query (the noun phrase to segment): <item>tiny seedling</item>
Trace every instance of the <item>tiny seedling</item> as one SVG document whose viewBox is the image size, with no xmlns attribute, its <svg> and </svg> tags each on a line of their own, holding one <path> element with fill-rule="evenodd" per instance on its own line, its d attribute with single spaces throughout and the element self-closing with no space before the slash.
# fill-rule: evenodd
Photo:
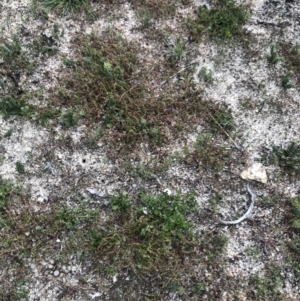
<svg viewBox="0 0 300 301">
<path fill-rule="evenodd" d="M 17 161 L 16 164 L 16 168 L 17 172 L 21 175 L 25 174 L 25 168 L 23 164 L 19 161 Z"/>
<path fill-rule="evenodd" d="M 176 64 L 177 62 L 181 60 L 184 54 L 186 47 L 185 41 L 179 38 L 170 38 L 166 40 L 166 44 L 168 47 L 170 51 L 170 60 L 172 64 Z"/>
<path fill-rule="evenodd" d="M 71 107 L 69 108 L 63 112 L 60 118 L 60 124 L 64 127 L 70 127 L 74 126 L 78 124 L 79 116 L 78 112 L 74 109 Z"/>
<path fill-rule="evenodd" d="M 270 48 L 270 52 L 267 53 L 266 57 L 268 61 L 270 64 L 274 64 L 274 65 L 283 60 L 283 58 L 279 56 L 276 48 L 276 44 L 272 43 L 274 44 L 271 44 Z"/>
<path fill-rule="evenodd" d="M 143 28 L 148 29 L 151 27 L 152 27 L 153 23 L 154 23 L 153 16 L 149 10 L 145 10 L 138 12 L 138 17 L 141 23 Z"/>
<path fill-rule="evenodd" d="M 208 84 L 211 84 L 213 81 L 212 71 L 209 69 L 205 67 L 202 67 L 199 72 L 198 75 L 199 80 L 201 80 Z"/>
<path fill-rule="evenodd" d="M 299 230 L 300 228 L 300 197 L 297 197 L 293 199 L 291 204 L 292 206 L 292 210 L 293 216 L 292 225 L 295 229 Z"/>
<path fill-rule="evenodd" d="M 291 82 L 291 77 L 293 74 L 292 70 L 291 72 L 290 70 L 282 79 L 281 83 L 284 90 L 286 90 L 292 88 L 293 88 L 293 84 Z"/>
</svg>

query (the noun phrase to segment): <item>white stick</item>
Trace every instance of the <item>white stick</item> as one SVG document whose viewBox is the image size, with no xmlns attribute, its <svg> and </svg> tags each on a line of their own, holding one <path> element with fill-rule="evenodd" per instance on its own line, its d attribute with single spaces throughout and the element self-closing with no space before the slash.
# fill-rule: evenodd
<svg viewBox="0 0 300 301">
<path fill-rule="evenodd" d="M 251 203 L 247 211 L 243 216 L 236 220 L 232 221 L 225 221 L 221 220 L 220 223 L 226 225 L 232 225 L 237 224 L 241 222 L 247 218 L 251 212 L 254 206 L 256 196 L 254 192 L 251 189 L 249 184 L 247 184 L 247 190 L 248 192 L 251 196 Z"/>
</svg>

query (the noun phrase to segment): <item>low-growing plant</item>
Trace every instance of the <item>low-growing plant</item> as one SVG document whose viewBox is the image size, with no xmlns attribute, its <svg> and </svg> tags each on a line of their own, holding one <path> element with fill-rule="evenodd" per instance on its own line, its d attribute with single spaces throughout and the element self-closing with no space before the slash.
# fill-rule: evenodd
<svg viewBox="0 0 300 301">
<path fill-rule="evenodd" d="M 290 71 L 282 78 L 281 83 L 284 90 L 285 90 L 289 89 L 293 87 L 293 85 L 291 81 L 291 76 L 294 74 L 292 73 L 294 72 Z"/>
<path fill-rule="evenodd" d="M 22 98 L 18 99 L 15 98 L 10 96 L 5 96 L 7 97 L 0 98 L 0 112 L 5 116 L 3 117 L 7 118 L 12 115 L 15 115 L 27 117 L 31 117 L 33 113 L 33 107 L 30 105 L 24 100 Z"/>
<path fill-rule="evenodd" d="M 300 228 L 300 198 L 298 197 L 297 197 L 293 199 L 291 203 L 292 207 L 292 212 L 293 216 L 292 221 L 292 225 L 295 229 L 299 230 Z"/>
<path fill-rule="evenodd" d="M 12 183 L 11 183 L 0 178 L 0 212 L 4 211 L 6 207 L 9 200 L 10 195 L 10 191 L 11 193 L 13 187 Z"/>
<path fill-rule="evenodd" d="M 276 44 L 272 43 L 274 44 L 271 44 L 270 48 L 270 52 L 267 53 L 266 57 L 269 63 L 272 64 L 276 64 L 281 61 L 283 60 L 283 58 L 279 56 L 276 48 Z"/>
<path fill-rule="evenodd" d="M 143 28 L 148 29 L 154 24 L 153 16 L 149 10 L 141 10 L 143 11 L 139 11 L 137 15 L 141 23 Z"/>
<path fill-rule="evenodd" d="M 88 1 L 86 0 L 41 0 L 42 4 L 51 9 L 57 9 L 63 12 L 64 14 L 69 13 L 75 13 L 83 9 L 88 7 Z"/>
<path fill-rule="evenodd" d="M 299 174 L 300 172 L 300 145 L 297 143 L 293 141 L 285 148 L 283 148 L 279 146 L 273 146 L 272 149 L 272 153 L 267 155 L 266 159 L 268 163 L 274 164 L 278 164 L 282 169 L 291 174 Z"/>
<path fill-rule="evenodd" d="M 223 40 L 228 40 L 242 35 L 242 25 L 246 23 L 246 22 L 250 16 L 248 9 L 244 5 L 239 5 L 233 0 L 214 0 L 210 9 L 206 5 L 199 6 L 198 11 L 198 15 L 196 20 L 189 20 L 188 25 L 191 36 L 196 40 L 200 40 L 202 35 L 207 34 L 211 37 L 216 38 Z"/>
<path fill-rule="evenodd" d="M 226 163 L 230 161 L 231 156 L 232 152 L 230 149 L 223 146 L 217 143 L 213 140 L 213 136 L 208 134 L 198 134 L 196 141 L 192 150 L 187 150 L 185 155 L 184 162 L 189 165 L 191 165 L 200 169 L 211 169 L 215 171 L 219 171 L 223 169 Z"/>
<path fill-rule="evenodd" d="M 198 74 L 198 78 L 208 84 L 211 84 L 212 83 L 214 79 L 213 78 L 212 71 L 209 69 L 205 67 L 202 67 L 199 72 Z"/>
<path fill-rule="evenodd" d="M 16 164 L 16 168 L 17 172 L 21 175 L 25 174 L 25 169 L 24 164 L 19 161 L 17 161 Z"/>
<path fill-rule="evenodd" d="M 181 60 L 184 54 L 186 47 L 185 41 L 179 38 L 170 38 L 166 40 L 166 44 L 169 49 L 170 55 L 169 53 L 169 57 L 171 64 L 175 64 Z"/>
<path fill-rule="evenodd" d="M 257 293 L 258 297 L 262 298 L 266 298 L 272 296 L 273 298 L 275 297 L 279 298 L 275 300 L 281 300 L 280 287 L 282 283 L 282 279 L 280 274 L 281 270 L 281 266 L 273 265 L 269 267 L 268 268 L 264 277 L 260 277 L 259 275 L 255 275 L 252 279 L 251 283 L 253 284 Z"/>
<path fill-rule="evenodd" d="M 191 194 L 185 194 L 169 195 L 166 193 L 155 195 L 141 192 L 137 199 L 122 193 L 111 198 L 110 201 L 114 212 L 111 218 L 111 226 L 103 230 L 100 228 L 91 229 L 89 236 L 90 241 L 90 245 L 94 250 L 94 256 L 106 256 L 107 260 L 106 265 L 114 266 L 116 271 L 128 266 L 138 273 L 146 276 L 154 273 L 160 275 L 162 283 L 167 283 L 174 278 L 175 274 L 182 275 L 179 271 L 183 272 L 186 268 L 181 262 L 182 256 L 192 256 L 193 252 L 193 246 L 196 242 L 197 235 L 191 232 L 192 222 L 187 219 L 187 215 L 193 213 L 197 208 L 195 197 Z M 180 276 L 176 281 L 181 282 Z"/>
<path fill-rule="evenodd" d="M 79 118 L 79 113 L 71 107 L 70 107 L 65 111 L 63 111 L 60 117 L 60 121 L 59 119 L 60 124 L 64 127 L 70 127 L 75 126 L 78 124 Z"/>
</svg>

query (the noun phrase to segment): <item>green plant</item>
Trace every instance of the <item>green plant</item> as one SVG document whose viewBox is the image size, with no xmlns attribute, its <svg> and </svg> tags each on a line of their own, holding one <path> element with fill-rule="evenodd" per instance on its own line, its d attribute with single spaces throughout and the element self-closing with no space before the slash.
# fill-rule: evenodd
<svg viewBox="0 0 300 301">
<path fill-rule="evenodd" d="M 13 130 L 11 127 L 4 135 L 5 138 L 10 138 L 13 132 Z"/>
<path fill-rule="evenodd" d="M 277 146 L 273 146 L 272 148 L 273 154 L 271 154 L 267 157 L 267 161 L 274 164 L 278 163 L 277 164 L 286 171 L 290 173 L 299 174 L 300 172 L 300 145 L 293 141 L 286 147 L 288 148 L 284 148 Z"/>
<path fill-rule="evenodd" d="M 78 124 L 79 116 L 78 112 L 74 109 L 71 107 L 64 111 L 63 111 L 60 117 L 60 124 L 64 127 L 70 127 L 75 126 Z"/>
<path fill-rule="evenodd" d="M 296 229 L 300 229 L 300 197 L 297 197 L 293 199 L 291 203 L 292 207 L 292 215 L 293 213 L 292 226 Z"/>
<path fill-rule="evenodd" d="M 86 0 L 42 0 L 41 2 L 47 7 L 48 7 L 52 9 L 57 9 L 63 12 L 64 13 L 70 13 L 68 12 L 74 13 L 79 11 L 83 9 L 83 8 L 87 8 L 88 4 L 88 1 Z"/>
<path fill-rule="evenodd" d="M 222 195 L 218 192 L 217 192 L 213 194 L 209 200 L 209 202 L 211 206 L 213 211 L 216 211 L 218 207 L 218 206 L 221 202 L 222 200 Z"/>
<path fill-rule="evenodd" d="M 202 67 L 199 72 L 198 74 L 198 78 L 201 80 L 202 80 L 206 83 L 211 84 L 213 81 L 214 80 L 212 75 L 212 71 L 206 68 L 207 67 Z"/>
<path fill-rule="evenodd" d="M 283 60 L 283 58 L 279 56 L 276 48 L 276 44 L 272 43 L 270 47 L 270 51 L 271 52 L 267 53 L 266 57 L 269 63 L 272 64 L 276 64 L 281 61 Z"/>
<path fill-rule="evenodd" d="M 141 23 L 143 28 L 147 29 L 151 27 L 152 26 L 154 21 L 153 20 L 153 16 L 149 10 L 143 10 L 138 12 L 138 17 Z"/>
<path fill-rule="evenodd" d="M 7 118 L 12 115 L 16 115 L 28 117 L 32 116 L 33 112 L 33 108 L 31 105 L 27 104 L 27 102 L 21 98 L 22 99 L 17 99 L 13 97 L 7 96 L 3 98 L 0 97 L 0 113 L 1 111 L 4 115 L 6 119 Z"/>
<path fill-rule="evenodd" d="M 194 196 L 190 194 L 184 195 L 179 193 L 173 196 L 165 193 L 156 195 L 141 192 L 136 199 L 122 193 L 112 197 L 110 201 L 114 212 L 111 217 L 110 226 L 105 229 L 98 228 L 90 229 L 89 235 L 90 245 L 94 250 L 94 256 L 108 256 L 107 265 L 113 266 L 115 270 L 119 270 L 129 265 L 136 272 L 145 276 L 158 273 L 164 283 L 170 281 L 176 272 L 180 275 L 179 271 L 183 271 L 186 268 L 180 262 L 180 258 L 185 254 L 192 254 L 195 241 L 197 236 L 191 232 L 192 222 L 187 219 L 187 215 L 193 213 L 197 208 L 196 202 Z M 180 284 L 180 277 L 178 281 Z"/>
<path fill-rule="evenodd" d="M 198 8 L 198 15 L 196 20 L 189 20 L 188 24 L 190 33 L 194 39 L 198 40 L 202 35 L 207 33 L 210 37 L 226 40 L 242 35 L 242 25 L 247 21 L 250 16 L 248 11 L 245 6 L 239 5 L 238 6 L 234 0 L 217 0 L 213 1 L 212 0 L 213 6 L 210 10 L 205 5 Z"/>
<path fill-rule="evenodd" d="M 207 111 L 208 118 L 208 122 L 209 122 L 211 127 L 211 131 L 214 133 L 219 133 L 223 134 L 228 133 L 226 134 L 227 138 L 229 133 L 233 132 L 236 128 L 236 126 L 233 115 L 232 116 L 231 110 L 226 108 L 226 106 L 222 105 L 221 106 L 215 107 L 207 108 L 208 112 Z"/>
<path fill-rule="evenodd" d="M 291 82 L 291 77 L 293 74 L 292 70 L 291 72 L 290 70 L 282 79 L 281 83 L 284 90 L 285 90 L 289 89 L 293 87 L 293 84 Z"/>
<path fill-rule="evenodd" d="M 1 178 L 0 179 L 0 213 L 4 211 L 6 207 L 10 197 L 10 194 L 12 190 L 13 186 L 10 182 L 6 181 Z"/>
<path fill-rule="evenodd" d="M 94 132 L 95 133 L 90 134 L 86 139 L 85 143 L 87 146 L 87 147 L 91 149 L 96 148 L 98 140 L 104 135 L 102 127 L 98 127 Z"/>
<path fill-rule="evenodd" d="M 17 171 L 20 175 L 25 174 L 25 168 L 23 164 L 19 161 L 17 161 L 16 164 L 16 169 Z"/>
<path fill-rule="evenodd" d="M 179 38 L 170 38 L 166 40 L 166 45 L 169 47 L 170 51 L 170 60 L 172 64 L 175 64 L 182 59 L 182 57 L 184 54 L 186 47 L 185 41 Z"/>
<path fill-rule="evenodd" d="M 231 155 L 231 151 L 225 147 L 214 142 L 212 136 L 207 134 L 198 134 L 196 141 L 192 150 L 187 150 L 185 156 L 184 161 L 188 164 L 190 164 L 199 168 L 205 168 L 203 169 L 209 168 L 218 171 L 222 170 L 224 166 L 230 159 Z M 220 196 L 216 196 L 216 199 L 212 200 L 213 203 L 216 203 L 220 201 Z M 215 204 L 213 207 L 217 205 Z"/>
<path fill-rule="evenodd" d="M 282 280 L 280 274 L 281 270 L 280 266 L 273 265 L 269 267 L 268 268 L 264 277 L 260 277 L 256 275 L 252 278 L 252 282 L 255 287 L 257 294 L 260 298 L 266 298 L 271 296 L 274 297 L 280 297 L 280 290 L 279 290 L 282 283 Z"/>
</svg>

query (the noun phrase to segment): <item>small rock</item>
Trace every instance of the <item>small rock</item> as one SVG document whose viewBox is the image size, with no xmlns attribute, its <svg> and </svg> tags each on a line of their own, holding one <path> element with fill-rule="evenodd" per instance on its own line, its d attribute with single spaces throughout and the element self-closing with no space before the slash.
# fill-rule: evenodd
<svg viewBox="0 0 300 301">
<path fill-rule="evenodd" d="M 59 276 L 60 272 L 57 270 L 54 271 L 54 276 L 57 277 Z"/>
<path fill-rule="evenodd" d="M 262 183 L 267 183 L 267 176 L 265 168 L 261 163 L 254 163 L 254 164 L 244 171 L 242 172 L 240 176 L 244 179 L 249 180 L 255 180 Z"/>
</svg>

